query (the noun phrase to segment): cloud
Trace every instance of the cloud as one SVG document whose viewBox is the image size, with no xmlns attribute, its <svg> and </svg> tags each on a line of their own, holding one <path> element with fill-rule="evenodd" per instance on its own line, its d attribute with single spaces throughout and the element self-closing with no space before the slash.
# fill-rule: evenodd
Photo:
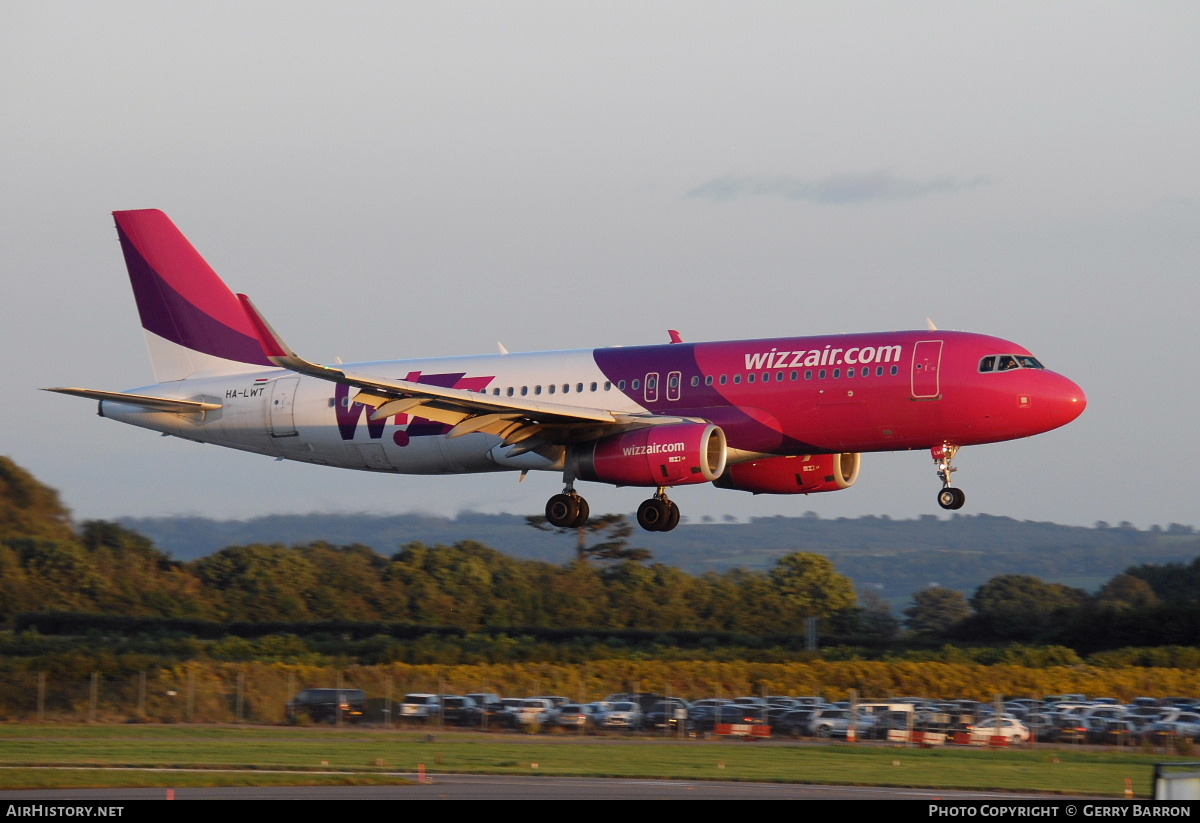
<svg viewBox="0 0 1200 823">
<path fill-rule="evenodd" d="M 686 197 L 726 201 L 749 196 L 774 197 L 789 200 L 805 200 L 824 205 L 837 205 L 872 201 L 912 199 L 933 194 L 951 193 L 990 184 L 991 180 L 981 177 L 965 180 L 943 177 L 920 180 L 899 178 L 886 169 L 862 174 L 843 174 L 815 180 L 784 174 L 772 176 L 760 175 L 728 175 L 710 181 L 687 192 Z"/>
</svg>

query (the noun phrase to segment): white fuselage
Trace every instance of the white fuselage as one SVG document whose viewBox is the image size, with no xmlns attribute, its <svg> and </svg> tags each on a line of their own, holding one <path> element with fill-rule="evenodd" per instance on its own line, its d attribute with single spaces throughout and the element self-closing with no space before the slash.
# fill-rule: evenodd
<svg viewBox="0 0 1200 823">
<path fill-rule="evenodd" d="M 139 388 L 132 391 L 166 398 L 217 403 L 223 408 L 200 415 L 180 415 L 107 400 L 100 404 L 102 416 L 198 442 L 211 443 L 278 458 L 351 469 L 412 474 L 446 474 L 504 470 L 561 470 L 562 463 L 531 452 L 512 459 L 504 456 L 500 437 L 476 432 L 453 438 L 444 436 L 449 427 L 406 413 L 371 422 L 372 408 L 353 402 L 354 389 L 280 369 L 194 378 Z M 536 398 L 569 404 L 641 413 L 644 409 L 608 382 L 596 363 L 591 350 L 472 356 L 355 364 L 354 371 L 385 379 L 415 380 L 504 396 Z"/>
</svg>

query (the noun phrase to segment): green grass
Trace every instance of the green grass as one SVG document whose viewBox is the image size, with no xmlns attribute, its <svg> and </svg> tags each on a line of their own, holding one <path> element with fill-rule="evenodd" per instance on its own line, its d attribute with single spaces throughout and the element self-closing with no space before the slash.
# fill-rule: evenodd
<svg viewBox="0 0 1200 823">
<path fill-rule="evenodd" d="M 430 773 L 444 772 L 737 780 L 942 788 L 1018 790 L 1122 797 L 1129 778 L 1138 797 L 1150 797 L 1154 764 L 1183 758 L 1138 751 L 1046 749 L 1033 750 L 913 749 L 871 744 L 821 745 L 730 740 L 674 741 L 645 737 L 629 738 L 505 735 L 452 732 L 427 733 L 366 729 L 249 727 L 0 725 L 0 788 L 59 788 L 69 786 L 295 785 L 321 783 L 380 783 L 401 780 L 395 773 L 412 773 L 422 763 Z M 138 770 L 164 767 L 169 773 Z"/>
</svg>

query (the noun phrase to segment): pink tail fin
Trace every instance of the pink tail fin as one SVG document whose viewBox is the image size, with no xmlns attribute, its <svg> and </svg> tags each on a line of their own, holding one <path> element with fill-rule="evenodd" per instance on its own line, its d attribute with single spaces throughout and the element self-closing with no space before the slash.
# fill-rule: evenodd
<svg viewBox="0 0 1200 823">
<path fill-rule="evenodd" d="M 202 373 L 244 372 L 273 367 L 261 348 L 258 336 L 236 296 L 163 212 L 156 210 L 114 211 L 117 229 L 156 376 L 160 382 L 178 380 Z"/>
</svg>

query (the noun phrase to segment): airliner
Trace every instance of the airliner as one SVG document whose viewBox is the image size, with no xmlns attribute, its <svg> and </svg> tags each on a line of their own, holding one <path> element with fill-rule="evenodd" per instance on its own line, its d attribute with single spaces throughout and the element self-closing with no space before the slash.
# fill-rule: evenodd
<svg viewBox="0 0 1200 823">
<path fill-rule="evenodd" d="M 545 518 L 556 527 L 581 527 L 591 514 L 575 483 L 582 481 L 654 489 L 637 510 L 638 525 L 649 531 L 671 531 L 680 521 L 680 510 L 667 496 L 673 487 L 701 483 L 758 494 L 809 494 L 844 490 L 857 482 L 863 453 L 928 449 L 941 484 L 936 500 L 945 510 L 962 508 L 966 495 L 950 481 L 959 448 L 1028 437 L 1065 425 L 1082 414 L 1087 400 L 1079 385 L 1047 368 L 1023 346 L 994 336 L 934 329 L 690 343 L 671 330 L 669 342 L 658 345 L 488 355 L 321 365 L 297 356 L 246 296 L 232 292 L 169 218 L 158 209 L 113 212 L 157 383 L 123 392 L 64 387 L 47 390 L 98 400 L 100 416 L 178 437 L 284 459 L 349 469 L 423 475 L 509 471 L 561 472 L 564 490 L 547 500 Z"/>
</svg>

